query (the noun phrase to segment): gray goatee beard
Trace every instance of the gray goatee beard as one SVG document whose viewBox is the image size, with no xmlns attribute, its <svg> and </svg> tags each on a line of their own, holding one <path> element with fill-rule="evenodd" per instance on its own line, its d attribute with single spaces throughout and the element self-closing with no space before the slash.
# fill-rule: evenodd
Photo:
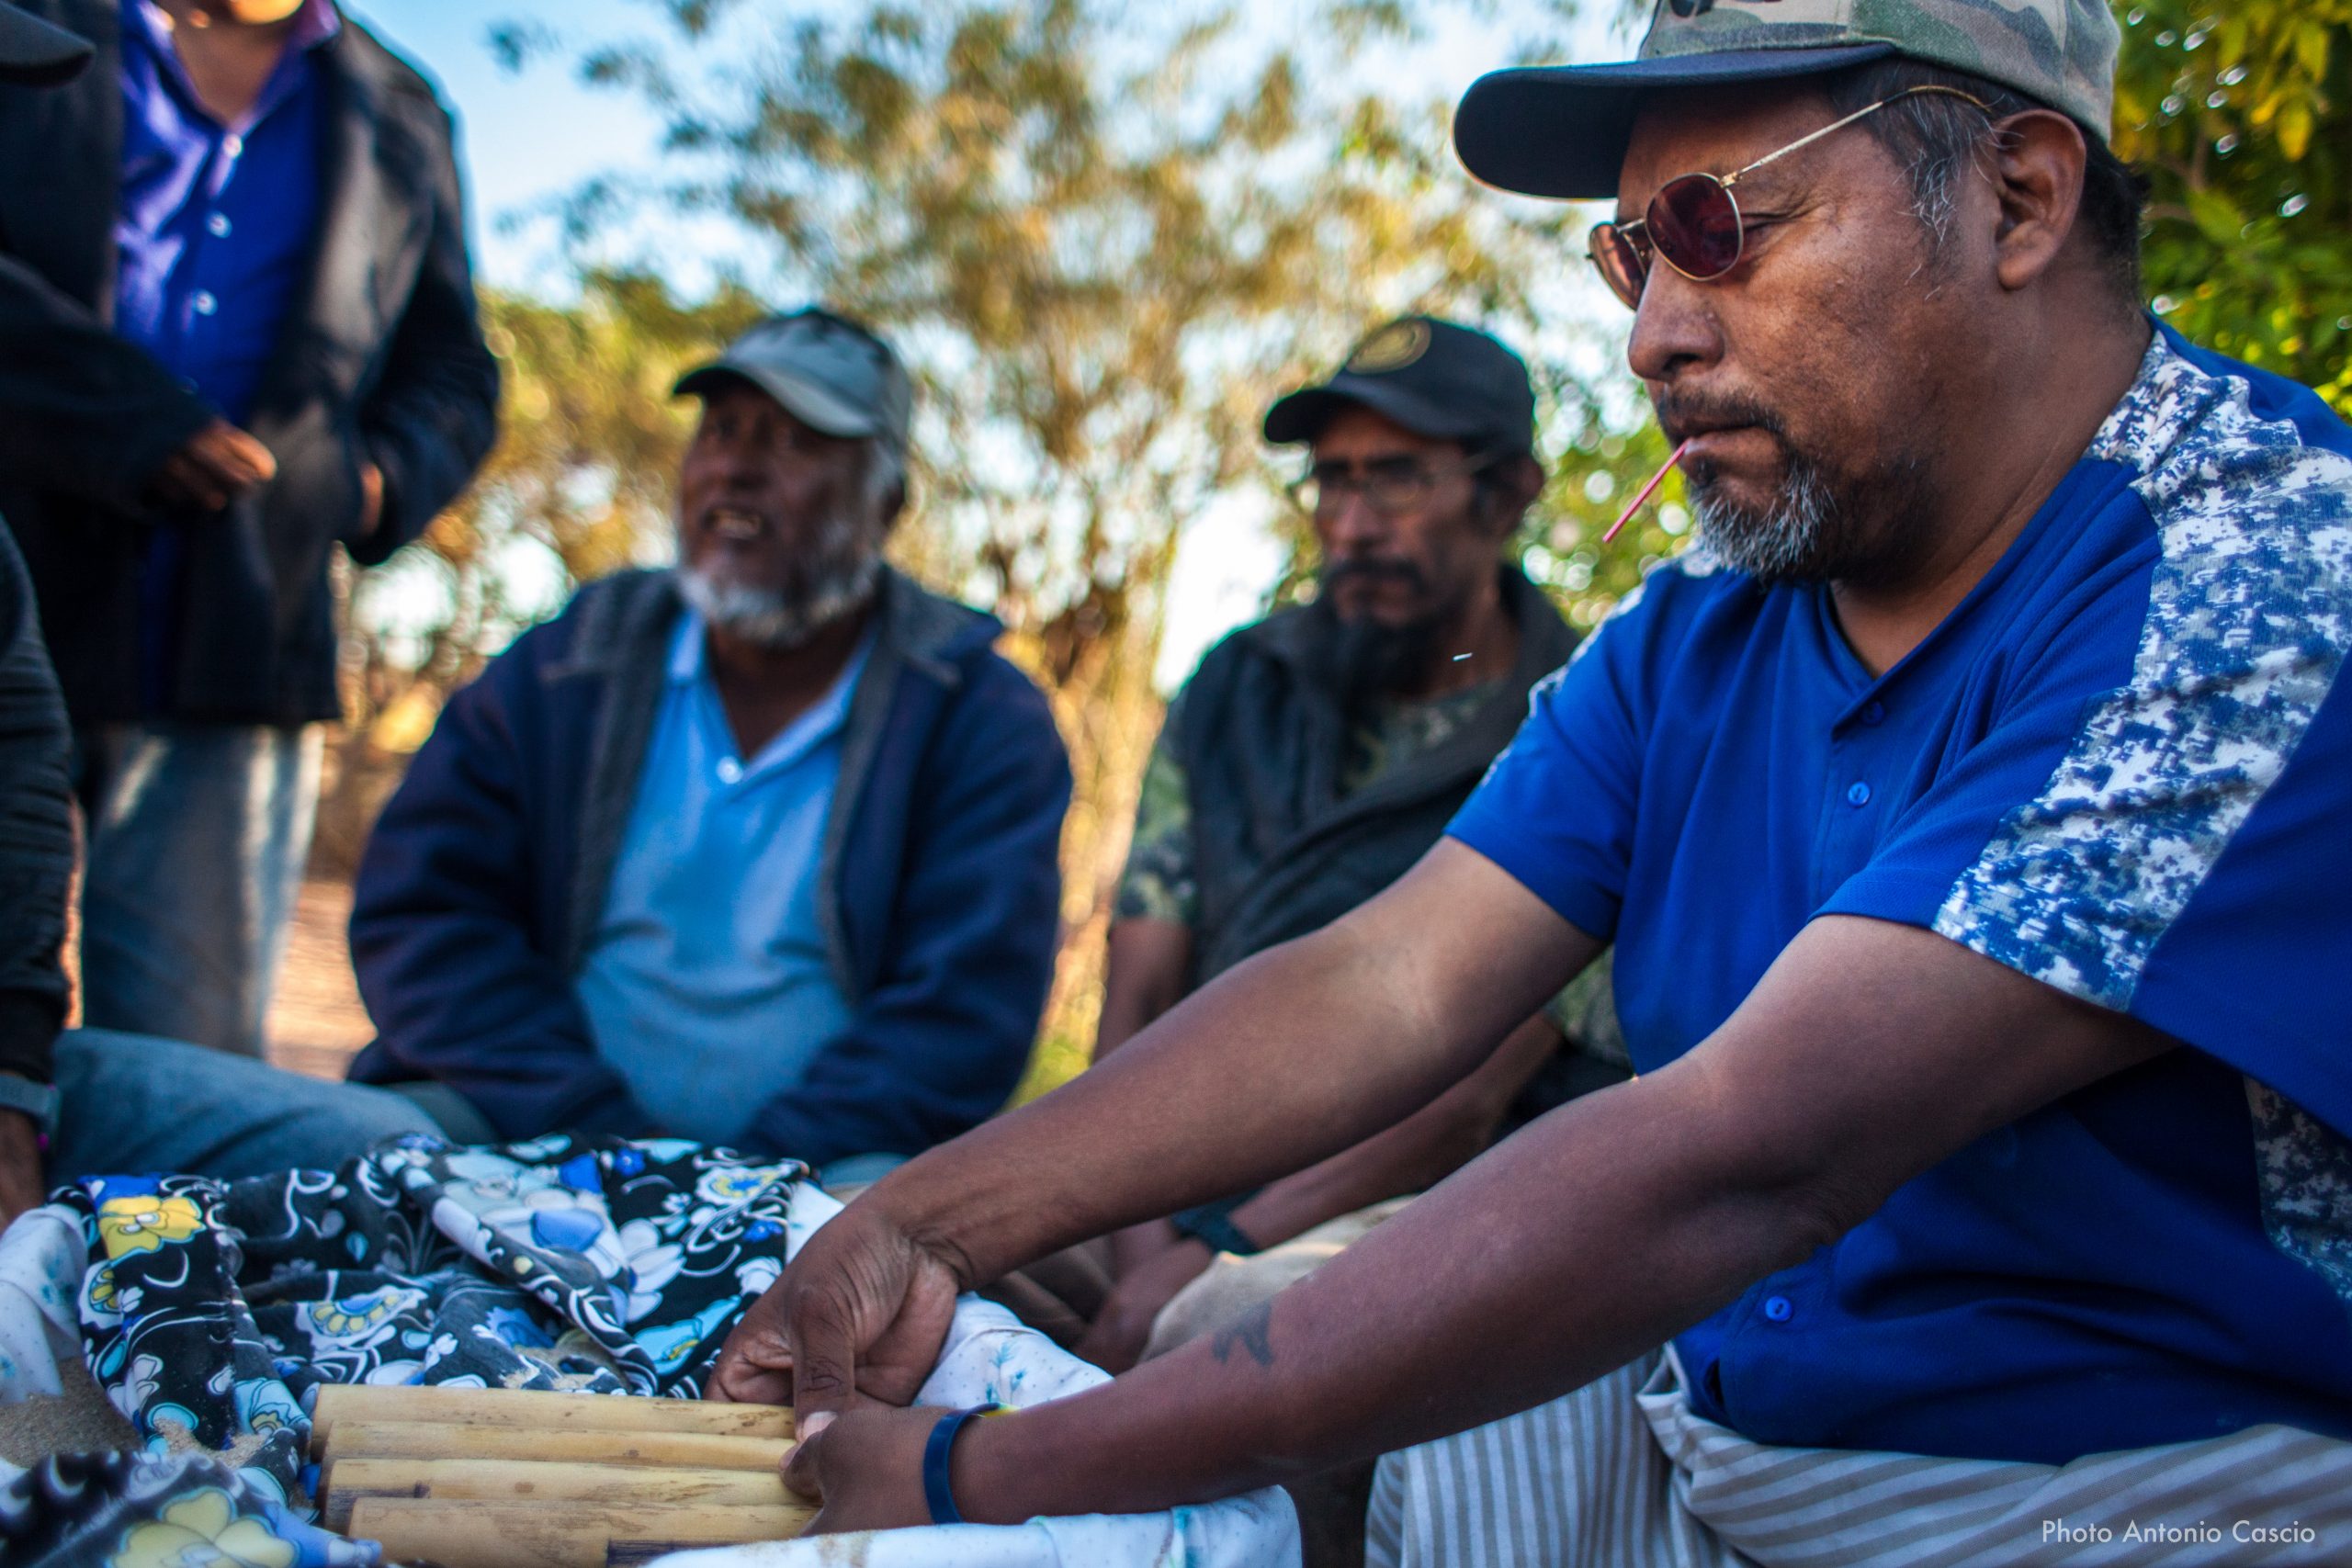
<svg viewBox="0 0 2352 1568">
<path fill-rule="evenodd" d="M 681 595 L 707 624 L 759 647 L 783 650 L 802 646 L 822 631 L 865 607 L 874 597 L 883 565 L 879 550 L 865 542 L 854 520 L 840 519 L 826 528 L 816 557 L 789 588 L 782 590 L 741 582 L 685 563 L 676 572 Z"/>
<path fill-rule="evenodd" d="M 1693 493 L 1697 546 L 1726 570 L 1745 573 L 1764 583 L 1822 580 L 1832 573 L 1826 546 L 1838 513 L 1838 502 L 1812 466 L 1799 462 L 1763 514 L 1727 504 L 1709 486 Z"/>
</svg>

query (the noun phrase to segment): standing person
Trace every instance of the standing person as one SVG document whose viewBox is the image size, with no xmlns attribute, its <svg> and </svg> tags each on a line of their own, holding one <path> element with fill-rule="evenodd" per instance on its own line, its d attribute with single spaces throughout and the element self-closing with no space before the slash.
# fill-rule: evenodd
<svg viewBox="0 0 2352 1568">
<path fill-rule="evenodd" d="M 334 554 L 374 565 L 413 538 L 463 487 L 492 441 L 498 376 L 477 321 L 449 116 L 424 79 L 325 0 L 30 0 L 28 9 L 92 45 L 96 67 L 53 94 L 0 89 L 0 331 L 14 347 L 0 373 L 0 502 L 23 547 L 74 728 L 75 785 L 88 828 L 81 952 L 87 1022 L 258 1055 L 270 989 L 307 852 L 318 784 L 322 721 L 337 714 Z"/>
<path fill-rule="evenodd" d="M 1095 1059 L 1101 1062 L 1189 992 L 1253 954 L 1328 923 L 1395 881 L 1431 845 L 1523 719 L 1532 685 L 1568 659 L 1577 638 L 1547 598 L 1505 557 L 1544 479 L 1533 450 L 1535 401 L 1524 362 L 1493 336 L 1457 323 L 1415 315 L 1372 331 L 1331 378 L 1276 400 L 1264 418 L 1267 440 L 1306 446 L 1308 469 L 1294 490 L 1319 547 L 1317 599 L 1236 632 L 1211 650 L 1172 704 L 1143 783 L 1132 850 L 1116 900 Z M 1562 1023 L 1541 1015 L 1522 1023 L 1483 1067 L 1420 1113 L 1306 1172 L 1121 1233 L 1110 1248 L 1116 1278 L 1077 1349 L 1098 1365 L 1119 1371 L 1252 1306 L 1487 1145 L 1531 1079 L 1562 1054 Z M 1573 1053 L 1554 1075 L 1581 1089 L 1623 1077 L 1614 1064 Z M 1085 1304 L 1069 1278 L 1095 1247 L 1031 1276 Z M 1050 1331 L 1058 1325 L 1023 1295 L 1003 1297 Z"/>
<path fill-rule="evenodd" d="M 2140 1532 L 2172 1562 L 2352 1562 L 2352 1076 L 2346 1069 L 2352 753 L 2352 429 L 2309 389 L 2199 347 L 2147 316 L 2139 293 L 2140 186 L 2107 146 L 2119 26 L 2101 0 L 1660 0 L 1638 62 L 1504 72 L 1470 89 L 1454 132 L 1472 172 L 1521 192 L 1617 201 L 1591 246 L 1633 319 L 1629 355 L 1690 483 L 1700 547 L 1664 564 L 1578 651 L 1439 844 L 1396 885 L 1329 927 L 1233 967 L 1074 1083 L 894 1172 L 816 1234 L 729 1338 L 710 1391 L 797 1404 L 802 1437 L 786 1478 L 824 1499 L 818 1529 L 1165 1508 L 1384 1451 L 1373 1561 L 1406 1566 L 2049 1562 Z M 1639 1077 L 1574 1101 L 1504 1142 L 1246 1320 L 1069 1400 L 958 1427 L 909 1409 L 958 1292 L 1055 1247 L 1320 1160 L 1433 1099 L 1613 938 L 1617 1005 Z"/>
<path fill-rule="evenodd" d="M 61 952 L 74 860 L 66 713 L 41 638 L 30 585 L 11 535 L 0 523 L 0 1228 L 40 1201 L 51 1180 L 106 1169 L 207 1169 L 220 1175 L 254 1174 L 295 1165 L 332 1164 L 383 1136 L 434 1130 L 429 1119 L 400 1097 L 310 1080 L 178 1042 L 85 1030 L 60 1032 L 68 999 Z M 47 85 L 70 78 L 93 52 L 87 43 L 0 3 L 0 82 Z M 0 350 L 0 377 L 6 376 L 17 350 Z M 18 265 L 0 256 L 0 279 Z"/>
</svg>

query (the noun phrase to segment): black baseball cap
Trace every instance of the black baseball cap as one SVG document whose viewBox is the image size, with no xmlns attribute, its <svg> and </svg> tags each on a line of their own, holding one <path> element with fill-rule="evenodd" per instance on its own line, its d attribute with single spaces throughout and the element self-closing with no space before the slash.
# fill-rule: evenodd
<svg viewBox="0 0 2352 1568">
<path fill-rule="evenodd" d="M 63 82 L 77 74 L 92 56 L 92 46 L 85 40 L 0 0 L 0 83 L 48 85 Z"/>
<path fill-rule="evenodd" d="M 816 307 L 766 319 L 742 334 L 715 360 L 688 371 L 675 385 L 673 395 L 706 394 L 723 379 L 740 378 L 754 385 L 808 426 L 832 436 L 880 440 L 902 454 L 907 447 L 912 400 L 911 379 L 895 352 L 867 327 L 831 311 Z"/>
<path fill-rule="evenodd" d="M 1418 314 L 1388 322 L 1363 338 L 1339 371 L 1322 383 L 1294 391 L 1273 403 L 1264 419 L 1265 439 L 1277 444 L 1312 442 L 1339 410 L 1350 404 L 1364 407 L 1422 436 L 1457 441 L 1475 453 L 1506 455 L 1534 449 L 1534 398 L 1526 365 L 1519 355 L 1483 331 Z"/>
</svg>

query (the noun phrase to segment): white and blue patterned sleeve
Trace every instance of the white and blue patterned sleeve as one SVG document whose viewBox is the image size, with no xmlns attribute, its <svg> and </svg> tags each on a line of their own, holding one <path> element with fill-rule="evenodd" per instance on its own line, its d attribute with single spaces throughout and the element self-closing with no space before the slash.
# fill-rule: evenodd
<svg viewBox="0 0 2352 1568">
<path fill-rule="evenodd" d="M 2100 630 L 2087 626 L 2073 659 L 2059 649 L 1977 769 L 1962 769 L 1950 788 L 2007 805 L 1926 912 L 1919 873 L 1938 861 L 1902 839 L 1838 901 L 1843 911 L 1908 919 L 2068 994 L 2139 1018 L 2273 1086 L 2338 1125 L 2352 1126 L 2352 1059 L 2338 1043 L 2352 1001 L 2352 706 L 2338 680 L 2352 631 L 2352 467 L 2340 423 L 2279 404 L 2278 392 L 2203 367 L 2157 344 L 2149 372 L 2101 433 L 2089 456 L 2125 466 L 2154 530 L 2143 596 L 2109 594 L 2107 606 L 2139 612 L 2112 647 L 2119 679 L 2097 671 Z"/>
</svg>

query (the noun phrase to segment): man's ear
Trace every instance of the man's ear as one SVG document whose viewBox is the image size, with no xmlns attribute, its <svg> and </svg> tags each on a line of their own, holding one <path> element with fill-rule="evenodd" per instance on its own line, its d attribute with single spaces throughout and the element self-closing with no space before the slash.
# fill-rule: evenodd
<svg viewBox="0 0 2352 1568">
<path fill-rule="evenodd" d="M 1486 477 L 1485 489 L 1488 497 L 1487 522 L 1498 539 L 1507 539 L 1518 529 L 1524 515 L 1544 489 L 1545 476 L 1543 468 L 1532 455 L 1521 453 L 1497 464 Z"/>
<path fill-rule="evenodd" d="M 1987 169 L 1998 206 L 1998 224 L 1995 236 L 1996 274 L 2005 289 L 2022 289 L 2042 277 L 2061 254 L 2079 218 L 2088 152 L 2084 134 L 2072 119 L 2054 111 L 2036 109 L 1999 120 Z"/>
</svg>

